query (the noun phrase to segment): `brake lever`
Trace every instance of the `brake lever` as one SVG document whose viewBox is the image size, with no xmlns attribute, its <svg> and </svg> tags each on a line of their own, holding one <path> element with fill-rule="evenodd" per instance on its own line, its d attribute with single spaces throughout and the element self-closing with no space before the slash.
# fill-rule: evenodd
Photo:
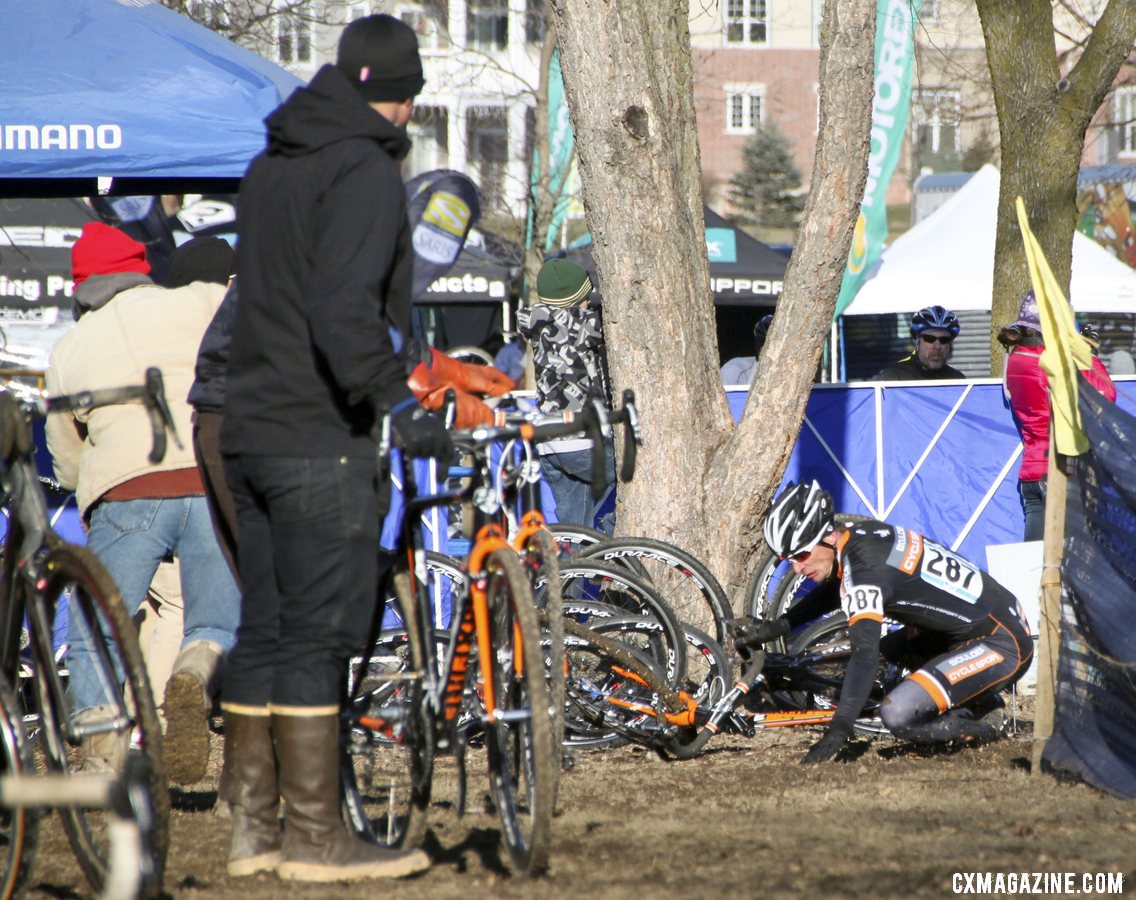
<svg viewBox="0 0 1136 900">
<path fill-rule="evenodd" d="M 184 446 L 179 436 L 166 399 L 163 377 L 160 368 L 150 366 L 145 373 L 145 405 L 151 422 L 152 432 L 152 448 L 148 458 L 154 464 L 160 463 L 164 458 L 166 451 L 166 431 L 170 433 L 178 449 L 183 450 Z"/>
</svg>

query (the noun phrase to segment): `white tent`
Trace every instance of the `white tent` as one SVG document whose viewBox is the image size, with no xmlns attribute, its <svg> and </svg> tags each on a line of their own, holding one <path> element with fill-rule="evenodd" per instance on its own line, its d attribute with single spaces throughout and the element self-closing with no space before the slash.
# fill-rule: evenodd
<svg viewBox="0 0 1136 900">
<path fill-rule="evenodd" d="M 994 166 L 985 165 L 946 203 L 891 244 L 870 269 L 866 279 L 844 315 L 856 315 L 909 312 L 936 303 L 952 310 L 990 310 L 992 303 L 995 241 L 1000 177 Z M 1073 308 L 1079 312 L 1136 313 L 1136 271 L 1120 261 L 1093 240 L 1074 231 L 1071 291 Z"/>
</svg>

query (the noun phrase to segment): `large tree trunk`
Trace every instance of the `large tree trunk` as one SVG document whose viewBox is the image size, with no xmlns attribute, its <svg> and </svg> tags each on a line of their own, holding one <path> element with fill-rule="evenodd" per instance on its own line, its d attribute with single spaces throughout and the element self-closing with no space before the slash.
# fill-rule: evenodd
<svg viewBox="0 0 1136 900">
<path fill-rule="evenodd" d="M 820 79 L 821 123 L 812 190 L 747 412 L 739 426 L 733 424 L 718 375 L 715 326 L 704 234 L 687 5 L 680 0 L 665 8 L 638 0 L 551 0 L 577 142 L 584 198 L 604 300 L 604 327 L 615 388 L 636 390 L 646 437 L 635 482 L 619 487 L 618 532 L 670 539 L 705 560 L 735 598 L 761 540 L 760 523 L 798 433 L 839 287 L 867 175 L 876 0 L 826 0 Z"/>
<path fill-rule="evenodd" d="M 994 333 L 1015 319 L 1021 297 L 1031 284 L 1014 207 L 1015 197 L 1022 196 L 1034 232 L 1057 279 L 1068 296 L 1071 270 L 1072 238 L 1076 220 L 1076 182 L 1087 127 L 1136 40 L 1136 0 L 1112 0 L 1099 19 L 1080 59 L 1067 75 L 1061 76 L 1054 41 L 1053 13 L 1050 0 L 976 0 L 985 39 L 999 125 L 1002 164 L 996 244 L 992 320 Z M 992 336 L 992 375 L 1001 376 L 1003 352 Z"/>
</svg>

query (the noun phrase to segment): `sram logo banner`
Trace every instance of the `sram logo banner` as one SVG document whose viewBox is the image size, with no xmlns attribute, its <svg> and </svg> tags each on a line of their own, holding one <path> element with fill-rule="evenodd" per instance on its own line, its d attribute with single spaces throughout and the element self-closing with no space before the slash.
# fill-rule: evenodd
<svg viewBox="0 0 1136 900">
<path fill-rule="evenodd" d="M 29 124 L 6 124 L 0 127 L 0 150 L 12 151 L 97 150 L 116 150 L 123 146 L 123 128 L 116 124 L 95 124 L 76 123 L 72 124 L 47 124 L 40 126 Z"/>
</svg>

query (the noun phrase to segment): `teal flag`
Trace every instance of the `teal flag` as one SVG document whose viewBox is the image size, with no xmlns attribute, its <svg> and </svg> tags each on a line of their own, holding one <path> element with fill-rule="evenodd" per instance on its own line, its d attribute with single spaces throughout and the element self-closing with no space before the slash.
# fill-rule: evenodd
<svg viewBox="0 0 1136 900">
<path fill-rule="evenodd" d="M 886 192 L 896 165 L 905 134 L 909 113 L 914 51 L 914 34 L 920 0 L 878 0 L 875 47 L 875 94 L 873 99 L 870 150 L 867 182 L 834 315 L 840 316 L 858 292 L 867 270 L 880 255 L 887 233 Z"/>
<path fill-rule="evenodd" d="M 559 58 L 559 48 L 553 51 L 550 61 L 548 77 L 548 105 L 550 160 L 548 171 L 544 173 L 546 180 L 542 185 L 539 151 L 534 151 L 531 190 L 535 199 L 541 191 L 549 191 L 556 198 L 553 213 L 544 247 L 546 252 L 551 247 L 571 204 L 571 197 L 565 190 L 572 163 L 574 151 L 574 134 L 571 125 Z M 526 245 L 533 241 L 532 229 L 533 217 L 530 209 Z"/>
</svg>

